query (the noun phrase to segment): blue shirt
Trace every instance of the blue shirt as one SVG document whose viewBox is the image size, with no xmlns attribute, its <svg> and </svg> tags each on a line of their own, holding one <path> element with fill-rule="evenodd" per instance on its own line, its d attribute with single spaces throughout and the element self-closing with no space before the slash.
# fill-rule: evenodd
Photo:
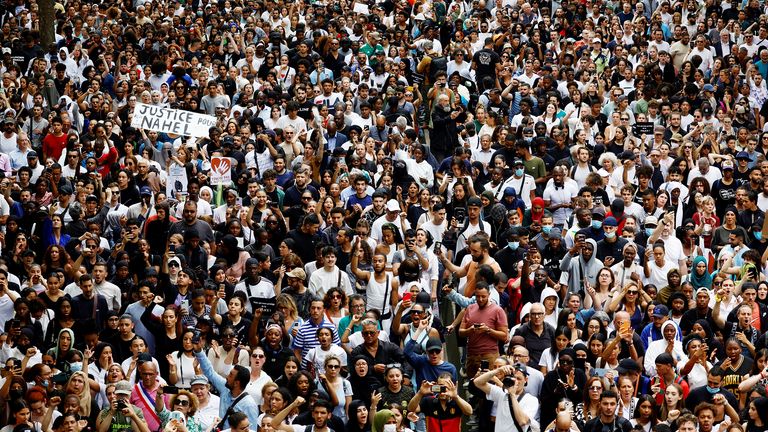
<svg viewBox="0 0 768 432">
<path fill-rule="evenodd" d="M 207 356 L 202 351 L 194 353 L 204 374 L 208 379 L 213 387 L 218 391 L 220 396 L 219 413 L 220 418 L 225 419 L 227 411 L 235 399 L 232 395 L 230 390 L 226 386 L 226 380 L 214 370 Z M 232 407 L 233 411 L 242 412 L 247 416 L 251 424 L 258 424 L 259 414 L 259 408 L 255 401 L 251 395 L 246 395 L 240 399 L 236 405 Z M 228 427 L 228 421 L 225 420 L 223 427 Z"/>
<path fill-rule="evenodd" d="M 407 343 L 403 352 L 407 360 L 412 366 L 416 374 L 416 387 L 418 390 L 424 380 L 436 382 L 439 375 L 446 372 L 450 374 L 454 382 L 457 381 L 457 374 L 456 367 L 449 362 L 445 361 L 437 365 L 430 364 L 427 356 L 422 354 L 417 354 L 413 351 L 418 342 L 412 339 Z"/>
</svg>

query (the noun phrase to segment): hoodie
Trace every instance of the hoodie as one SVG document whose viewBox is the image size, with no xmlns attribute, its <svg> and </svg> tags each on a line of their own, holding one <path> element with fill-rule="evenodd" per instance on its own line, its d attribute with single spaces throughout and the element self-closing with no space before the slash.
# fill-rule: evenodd
<svg viewBox="0 0 768 432">
<path fill-rule="evenodd" d="M 644 357 L 644 365 L 647 376 L 653 376 L 657 375 L 655 362 L 656 358 L 667 349 L 668 343 L 663 337 L 663 333 L 664 329 L 670 326 L 675 330 L 675 335 L 673 345 L 673 349 L 671 353 L 676 362 L 675 366 L 681 362 L 687 362 L 688 358 L 684 350 L 683 345 L 679 337 L 680 333 L 678 326 L 672 319 L 669 319 L 662 324 L 661 329 L 662 338 L 654 341 L 649 344 Z"/>
<path fill-rule="evenodd" d="M 595 240 L 587 238 L 585 241 L 593 246 L 593 254 L 587 262 L 580 253 L 576 258 L 567 252 L 563 258 L 559 267 L 562 272 L 560 280 L 561 283 L 567 283 L 569 293 L 582 293 L 584 289 L 583 279 L 586 279 L 590 285 L 595 286 L 597 282 L 597 275 L 604 265 L 596 257 L 596 253 L 597 245 Z"/>
<path fill-rule="evenodd" d="M 545 315 L 545 322 L 551 325 L 555 329 L 558 327 L 557 324 L 558 315 L 560 310 L 557 306 L 559 302 L 559 297 L 557 293 L 554 289 L 550 287 L 545 287 L 542 291 L 540 298 L 540 303 L 544 304 L 544 300 L 549 297 L 555 297 L 556 301 L 555 308 L 551 314 Z"/>
</svg>

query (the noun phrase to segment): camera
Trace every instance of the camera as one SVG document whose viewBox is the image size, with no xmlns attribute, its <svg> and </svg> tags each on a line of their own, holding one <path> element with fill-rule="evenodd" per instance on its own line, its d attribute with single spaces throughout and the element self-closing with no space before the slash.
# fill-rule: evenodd
<svg viewBox="0 0 768 432">
<path fill-rule="evenodd" d="M 487 360 L 481 360 L 480 369 L 483 370 L 488 370 L 489 368 L 489 361 Z"/>
<path fill-rule="evenodd" d="M 179 392 L 179 388 L 175 386 L 167 386 L 163 387 L 163 393 L 166 394 L 178 394 Z"/>
<path fill-rule="evenodd" d="M 118 411 L 121 411 L 127 408 L 128 407 L 126 402 L 122 400 L 117 400 L 116 405 Z"/>
<path fill-rule="evenodd" d="M 433 385 L 431 387 L 431 392 L 435 394 L 444 393 L 447 391 L 447 386 Z"/>
<path fill-rule="evenodd" d="M 511 387 L 515 385 L 516 384 L 516 380 L 514 377 L 510 376 L 507 376 L 503 378 L 502 383 L 504 387 Z"/>
</svg>

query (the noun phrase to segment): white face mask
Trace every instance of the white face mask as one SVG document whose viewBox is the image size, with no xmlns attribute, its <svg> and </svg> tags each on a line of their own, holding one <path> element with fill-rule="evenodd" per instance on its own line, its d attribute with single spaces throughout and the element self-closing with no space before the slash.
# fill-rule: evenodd
<svg viewBox="0 0 768 432">
<path fill-rule="evenodd" d="M 383 428 L 383 432 L 396 432 L 397 427 L 396 424 L 385 424 Z"/>
</svg>

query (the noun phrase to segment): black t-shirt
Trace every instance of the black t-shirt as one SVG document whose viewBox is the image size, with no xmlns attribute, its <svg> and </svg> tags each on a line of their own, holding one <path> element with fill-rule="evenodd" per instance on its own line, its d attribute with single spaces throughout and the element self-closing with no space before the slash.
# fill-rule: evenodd
<svg viewBox="0 0 768 432">
<path fill-rule="evenodd" d="M 476 75 L 478 83 L 482 81 L 482 78 L 487 77 L 496 78 L 496 65 L 501 61 L 499 55 L 492 50 L 484 48 L 474 54 L 473 61 L 476 65 Z"/>
<path fill-rule="evenodd" d="M 721 180 L 716 180 L 712 186 L 711 193 L 715 200 L 716 209 L 716 213 L 722 221 L 726 208 L 735 204 L 735 192 L 738 185 L 736 180 L 732 181 L 731 184 L 726 184 Z"/>
</svg>

